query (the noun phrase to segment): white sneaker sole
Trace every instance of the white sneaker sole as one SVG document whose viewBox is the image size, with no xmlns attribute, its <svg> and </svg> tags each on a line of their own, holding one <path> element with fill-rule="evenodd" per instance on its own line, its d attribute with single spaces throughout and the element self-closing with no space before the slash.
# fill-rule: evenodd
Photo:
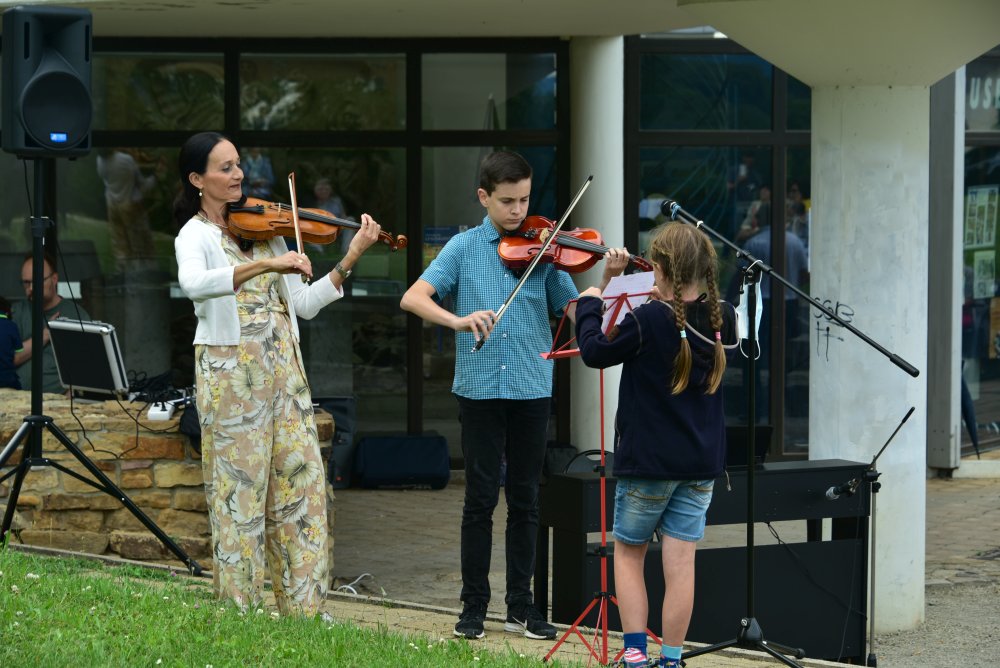
<svg viewBox="0 0 1000 668">
<path fill-rule="evenodd" d="M 504 631 L 507 632 L 522 634 L 525 638 L 540 640 L 547 640 L 554 639 L 555 633 L 551 635 L 540 635 L 528 631 L 525 625 L 517 622 L 505 622 Z"/>
<path fill-rule="evenodd" d="M 485 637 L 485 630 L 479 633 L 478 635 L 470 636 L 457 630 L 452 631 L 456 637 L 470 639 L 481 639 Z"/>
</svg>

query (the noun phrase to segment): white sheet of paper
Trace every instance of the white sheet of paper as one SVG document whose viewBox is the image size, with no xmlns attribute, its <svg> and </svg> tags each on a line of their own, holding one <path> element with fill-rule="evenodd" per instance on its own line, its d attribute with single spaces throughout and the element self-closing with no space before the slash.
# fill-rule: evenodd
<svg viewBox="0 0 1000 668">
<path fill-rule="evenodd" d="M 602 331 L 607 332 L 611 326 L 618 324 L 630 309 L 634 309 L 648 300 L 648 295 L 654 284 L 654 273 L 650 271 L 614 277 L 610 280 L 603 294 L 604 299 L 610 307 L 615 297 L 625 294 L 628 305 L 623 305 L 615 321 L 611 323 L 611 318 L 613 314 L 613 309 L 606 312 L 602 323 Z"/>
</svg>

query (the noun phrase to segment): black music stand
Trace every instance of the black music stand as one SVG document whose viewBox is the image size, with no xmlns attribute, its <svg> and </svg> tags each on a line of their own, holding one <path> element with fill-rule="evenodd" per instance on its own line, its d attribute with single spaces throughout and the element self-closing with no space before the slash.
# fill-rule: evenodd
<svg viewBox="0 0 1000 668">
<path fill-rule="evenodd" d="M 618 605 L 616 597 L 609 592 L 607 562 L 606 473 L 604 382 L 604 370 L 599 368 L 600 452 L 600 462 L 593 470 L 599 474 L 599 490 L 601 541 L 597 551 L 600 561 L 600 590 L 594 593 L 594 598 L 563 634 L 542 660 L 547 662 L 571 634 L 576 634 L 587 648 L 593 658 L 602 665 L 608 665 L 608 620 L 609 604 Z M 565 344 L 557 347 L 556 343 L 567 319 L 565 313 L 559 323 L 551 351 L 540 353 L 544 359 L 561 359 L 580 355 L 579 348 L 570 348 L 576 337 L 570 337 Z M 609 329 L 616 323 L 620 314 L 624 308 L 632 309 L 628 298 L 648 296 L 649 292 L 632 294 L 622 293 L 605 299 L 611 303 L 607 306 Z M 595 606 L 598 606 L 595 634 L 589 643 L 579 629 L 580 625 Z M 658 645 L 661 639 L 647 627 L 646 632 Z M 624 648 L 615 655 L 614 660 L 618 661 L 624 652 Z M 578 300 L 570 300 L 571 305 Z"/>
<path fill-rule="evenodd" d="M 685 653 L 682 658 L 686 659 L 732 647 L 763 651 L 786 665 L 798 668 L 802 666 L 784 655 L 789 654 L 801 659 L 806 656 L 802 649 L 766 640 L 762 628 L 754 616 L 755 584 L 754 568 L 755 478 L 755 356 L 757 343 L 756 332 L 756 286 L 763 273 L 779 282 L 827 316 L 886 356 L 895 364 L 913 377 L 919 376 L 919 371 L 899 356 L 889 351 L 849 323 L 818 300 L 811 297 L 776 273 L 768 266 L 682 208 L 677 202 L 667 199 L 661 205 L 661 211 L 672 220 L 691 225 L 718 240 L 733 251 L 737 260 L 746 260 L 748 265 L 743 271 L 743 285 L 747 289 L 749 325 L 748 338 L 750 351 L 747 367 L 748 406 L 747 411 L 747 519 L 746 523 L 747 543 L 747 570 L 746 615 L 740 619 L 736 638 Z"/>
<path fill-rule="evenodd" d="M 34 467 L 50 466 L 87 484 L 117 499 L 172 552 L 184 563 L 192 574 L 201 575 L 202 567 L 190 557 L 125 495 L 56 425 L 52 417 L 43 414 L 42 382 L 43 327 L 45 327 L 42 286 L 44 274 L 44 259 L 43 252 L 45 231 L 53 222 L 40 213 L 31 217 L 33 274 L 32 325 L 32 368 L 31 415 L 25 417 L 21 426 L 0 453 L 0 469 L 21 444 L 23 448 L 20 461 L 11 471 L 0 477 L 0 483 L 13 475 L 14 479 L 0 529 L 0 550 L 6 545 L 6 538 L 12 522 L 22 484 L 27 473 Z M 44 456 L 42 450 L 43 430 L 47 430 L 98 482 L 92 480 Z M 52 166 L 52 158 L 34 159 L 35 200 L 40 208 L 45 201 L 43 172 Z"/>
</svg>

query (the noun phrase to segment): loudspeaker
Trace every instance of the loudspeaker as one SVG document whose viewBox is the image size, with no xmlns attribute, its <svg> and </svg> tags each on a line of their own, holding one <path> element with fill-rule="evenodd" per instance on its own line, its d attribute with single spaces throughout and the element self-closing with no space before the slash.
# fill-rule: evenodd
<svg viewBox="0 0 1000 668">
<path fill-rule="evenodd" d="M 2 86 L 0 97 L 2 104 L 2 149 L 21 156 L 72 157 L 88 154 L 91 146 L 90 131 L 92 116 L 91 81 L 91 38 L 92 19 L 89 10 L 40 6 L 15 6 L 3 13 Z"/>
</svg>

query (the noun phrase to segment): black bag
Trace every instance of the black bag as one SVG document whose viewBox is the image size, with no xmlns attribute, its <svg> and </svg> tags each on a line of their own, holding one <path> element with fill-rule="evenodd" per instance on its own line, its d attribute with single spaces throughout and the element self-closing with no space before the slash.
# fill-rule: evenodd
<svg viewBox="0 0 1000 668">
<path fill-rule="evenodd" d="M 443 489 L 448 483 L 450 476 L 450 459 L 446 438 L 438 434 L 367 436 L 359 440 L 354 463 L 355 476 L 361 487 L 383 489 Z"/>
<path fill-rule="evenodd" d="M 334 430 L 331 455 L 329 462 L 328 479 L 334 489 L 350 488 L 352 481 L 353 461 L 355 456 L 356 446 L 354 435 L 356 423 L 356 396 L 341 396 L 340 397 L 314 398 L 314 403 L 332 415 L 334 422 Z"/>
<path fill-rule="evenodd" d="M 543 474 L 546 479 L 555 474 L 560 474 L 566 471 L 566 467 L 578 453 L 577 449 L 571 444 L 555 441 L 548 441 L 543 466 Z"/>
<path fill-rule="evenodd" d="M 178 425 L 180 433 L 187 435 L 191 442 L 192 447 L 200 456 L 201 452 L 201 430 L 198 412 L 192 400 L 183 410 Z"/>
</svg>

